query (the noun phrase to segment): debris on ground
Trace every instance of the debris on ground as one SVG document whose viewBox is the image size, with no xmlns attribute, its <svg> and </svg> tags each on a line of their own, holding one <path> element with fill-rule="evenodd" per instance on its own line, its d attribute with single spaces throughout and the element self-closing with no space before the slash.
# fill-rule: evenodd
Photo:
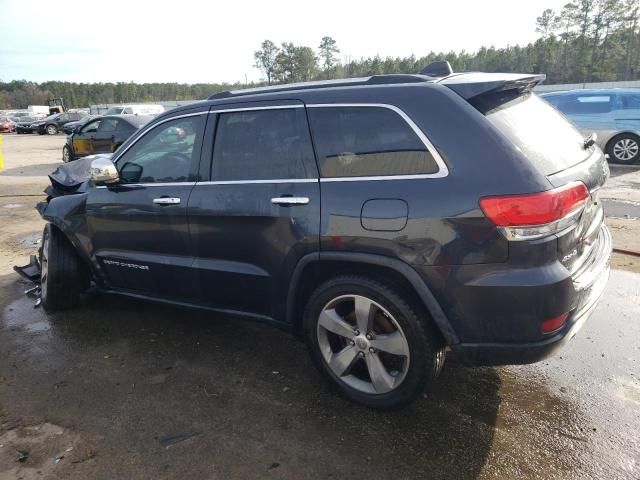
<svg viewBox="0 0 640 480">
<path fill-rule="evenodd" d="M 163 448 L 168 448 L 174 445 L 182 442 L 188 439 L 199 435 L 199 432 L 184 432 L 178 434 L 167 436 L 160 439 L 160 443 Z"/>
</svg>

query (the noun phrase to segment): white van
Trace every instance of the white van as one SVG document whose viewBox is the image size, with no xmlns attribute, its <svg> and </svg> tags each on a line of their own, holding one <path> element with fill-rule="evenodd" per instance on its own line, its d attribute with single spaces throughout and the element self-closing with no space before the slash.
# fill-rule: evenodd
<svg viewBox="0 0 640 480">
<path fill-rule="evenodd" d="M 131 104 L 129 105 L 125 105 L 113 106 L 108 109 L 104 114 L 105 115 L 135 114 L 136 115 L 157 115 L 166 111 L 162 105 L 150 104 Z"/>
</svg>

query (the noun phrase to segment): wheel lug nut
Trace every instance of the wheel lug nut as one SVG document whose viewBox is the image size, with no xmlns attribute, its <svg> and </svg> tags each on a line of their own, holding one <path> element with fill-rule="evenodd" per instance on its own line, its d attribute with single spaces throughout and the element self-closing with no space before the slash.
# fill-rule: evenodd
<svg viewBox="0 0 640 480">
<path fill-rule="evenodd" d="M 366 336 L 367 339 L 370 340 L 373 338 L 372 334 L 370 333 L 369 332 Z"/>
<path fill-rule="evenodd" d="M 361 350 L 358 354 L 360 357 L 364 357 L 365 355 L 366 354 L 362 351 Z"/>
<path fill-rule="evenodd" d="M 369 349 L 370 354 L 371 353 L 375 353 L 375 348 L 371 347 Z"/>
<path fill-rule="evenodd" d="M 359 330 L 356 329 L 355 331 L 354 329 L 354 333 L 356 336 L 360 335 L 360 334 Z"/>
<path fill-rule="evenodd" d="M 350 342 L 351 347 L 352 346 L 356 345 L 355 344 L 355 343 L 352 339 Z"/>
</svg>

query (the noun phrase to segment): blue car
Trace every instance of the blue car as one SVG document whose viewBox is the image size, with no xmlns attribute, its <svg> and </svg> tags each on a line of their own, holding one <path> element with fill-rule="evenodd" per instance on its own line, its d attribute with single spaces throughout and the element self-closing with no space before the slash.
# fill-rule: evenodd
<svg viewBox="0 0 640 480">
<path fill-rule="evenodd" d="M 608 156 L 610 162 L 622 164 L 634 164 L 640 160 L 640 89 L 586 89 L 547 93 L 540 94 L 540 97 L 547 101 L 568 117 L 585 136 L 597 133 L 596 143 Z"/>
</svg>

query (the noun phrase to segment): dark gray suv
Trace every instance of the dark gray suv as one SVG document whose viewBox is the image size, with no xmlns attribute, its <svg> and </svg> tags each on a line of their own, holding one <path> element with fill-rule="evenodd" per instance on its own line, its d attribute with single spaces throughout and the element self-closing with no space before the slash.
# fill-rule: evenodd
<svg viewBox="0 0 640 480">
<path fill-rule="evenodd" d="M 72 307 L 90 286 L 106 292 L 207 309 L 273 323 L 304 338 L 319 369 L 346 397 L 371 407 L 394 408 L 408 404 L 436 379 L 449 349 L 468 365 L 516 364 L 539 361 L 572 337 L 593 310 L 608 278 L 611 243 L 598 193 L 610 173 L 601 150 L 530 90 L 544 77 L 512 74 L 436 74 L 429 75 L 393 75 L 228 92 L 163 114 L 128 139 L 114 155 L 94 156 L 61 167 L 52 174 L 48 201 L 37 207 L 46 221 L 40 262 L 42 302 L 48 310 Z"/>
</svg>

